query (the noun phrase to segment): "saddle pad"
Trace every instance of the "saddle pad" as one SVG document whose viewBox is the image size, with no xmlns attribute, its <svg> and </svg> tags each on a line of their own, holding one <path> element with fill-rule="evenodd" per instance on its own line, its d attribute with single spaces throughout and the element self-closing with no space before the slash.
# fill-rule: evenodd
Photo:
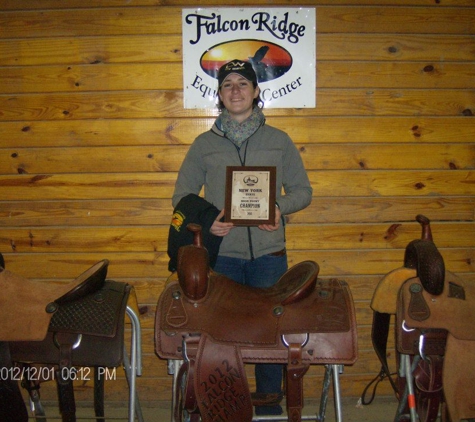
<svg viewBox="0 0 475 422">
<path fill-rule="evenodd" d="M 63 296 L 84 282 L 88 275 L 93 273 L 103 263 L 98 263 L 70 283 L 59 283 L 32 281 L 4 269 L 0 268 L 0 306 L 0 340 L 5 341 L 20 341 L 24 340 L 39 341 L 45 338 L 52 314 L 47 312 L 46 308 L 48 304 Z"/>
<path fill-rule="evenodd" d="M 410 279 L 402 286 L 400 294 L 400 304 L 402 316 L 398 319 L 404 319 L 407 327 L 411 328 L 438 329 L 444 329 L 451 333 L 455 338 L 462 340 L 475 340 L 475 331 L 473 328 L 473 322 L 475 319 L 475 285 L 472 283 L 466 283 L 451 272 L 446 272 L 444 289 L 441 295 L 436 296 L 432 295 L 423 289 L 420 280 L 417 278 Z M 414 304 L 415 293 L 410 290 L 420 290 L 420 297 L 417 306 L 420 311 L 420 315 L 411 310 L 411 300 Z M 450 293 L 456 291 L 456 294 Z"/>
<path fill-rule="evenodd" d="M 208 293 L 202 301 L 194 302 L 187 301 L 178 283 L 173 280 L 169 283 L 160 297 L 157 309 L 155 325 L 155 343 L 156 353 L 163 358 L 180 359 L 183 335 L 205 333 L 217 343 L 238 345 L 241 349 L 243 360 L 250 362 L 287 362 L 288 350 L 282 341 L 282 335 L 293 342 L 297 341 L 306 344 L 303 360 L 312 363 L 355 363 L 357 356 L 356 325 L 354 308 L 349 287 L 343 280 L 318 280 L 314 291 L 299 302 L 283 306 L 278 298 L 266 295 L 262 290 L 243 286 L 221 275 L 217 274 L 210 276 Z"/>
<path fill-rule="evenodd" d="M 105 281 L 103 288 L 78 300 L 66 304 L 60 307 L 53 315 L 48 330 L 52 332 L 60 332 L 77 333 L 100 336 L 111 337 L 115 336 L 118 325 L 118 320 L 123 314 L 123 303 L 126 286 L 124 283 L 119 283 L 111 281 Z"/>
</svg>

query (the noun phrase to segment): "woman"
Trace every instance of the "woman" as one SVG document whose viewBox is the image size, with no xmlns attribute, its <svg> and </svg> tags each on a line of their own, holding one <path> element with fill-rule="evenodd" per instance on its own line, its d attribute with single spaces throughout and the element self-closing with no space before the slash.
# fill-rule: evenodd
<svg viewBox="0 0 475 422">
<path fill-rule="evenodd" d="M 285 245 L 285 215 L 301 210 L 311 204 L 312 190 L 298 150 L 285 132 L 265 124 L 265 118 L 261 109 L 260 90 L 255 72 L 250 63 L 236 59 L 222 66 L 218 73 L 220 115 L 211 129 L 197 137 L 186 155 L 179 172 L 172 201 L 174 208 L 182 198 L 190 193 L 198 195 L 204 186 L 204 198 L 221 211 L 209 229 L 210 233 L 222 239 L 214 270 L 242 284 L 260 288 L 272 286 L 284 274 L 288 267 Z M 231 223 L 222 221 L 224 214 L 226 166 L 276 166 L 276 209 L 274 224 L 263 224 L 256 227 L 236 227 Z M 282 365 L 260 364 L 256 366 L 256 392 L 262 394 L 280 394 L 282 386 Z M 256 406 L 256 415 L 279 415 L 283 412 L 280 405 Z"/>
</svg>

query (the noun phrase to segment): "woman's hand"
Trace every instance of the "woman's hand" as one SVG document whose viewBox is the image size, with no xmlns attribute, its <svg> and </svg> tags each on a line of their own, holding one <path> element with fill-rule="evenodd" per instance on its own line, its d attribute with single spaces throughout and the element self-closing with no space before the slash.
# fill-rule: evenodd
<svg viewBox="0 0 475 422">
<path fill-rule="evenodd" d="M 281 213 L 280 209 L 276 206 L 275 211 L 275 224 L 273 225 L 267 224 L 259 225 L 258 228 L 262 230 L 269 231 L 275 231 L 279 229 L 280 225 L 281 217 Z"/>
<path fill-rule="evenodd" d="M 224 215 L 224 208 L 216 218 L 210 229 L 210 233 L 216 236 L 220 236 L 222 237 L 227 235 L 234 226 L 233 223 L 229 223 L 219 221 Z"/>
</svg>

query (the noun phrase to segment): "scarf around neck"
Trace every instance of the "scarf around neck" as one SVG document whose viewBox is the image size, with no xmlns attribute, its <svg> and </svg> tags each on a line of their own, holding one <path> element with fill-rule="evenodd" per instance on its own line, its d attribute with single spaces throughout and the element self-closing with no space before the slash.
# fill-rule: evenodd
<svg viewBox="0 0 475 422">
<path fill-rule="evenodd" d="M 226 137 L 232 141 L 238 148 L 251 136 L 255 133 L 265 120 L 265 117 L 262 111 L 259 107 L 254 107 L 250 116 L 241 123 L 238 122 L 230 116 L 229 112 L 225 108 L 222 112 L 220 116 L 222 130 Z"/>
</svg>

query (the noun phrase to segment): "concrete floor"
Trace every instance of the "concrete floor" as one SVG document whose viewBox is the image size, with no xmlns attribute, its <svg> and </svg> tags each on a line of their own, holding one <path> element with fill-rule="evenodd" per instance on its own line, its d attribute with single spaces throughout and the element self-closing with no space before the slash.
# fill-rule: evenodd
<svg viewBox="0 0 475 422">
<path fill-rule="evenodd" d="M 393 397 L 376 397 L 373 402 L 369 405 L 364 406 L 358 405 L 358 398 L 342 398 L 342 418 L 344 422 L 389 422 L 393 421 L 397 408 L 397 400 Z M 170 403 L 160 402 L 153 405 L 141 405 L 144 422 L 171 422 L 171 416 Z M 105 413 L 106 417 L 105 421 L 128 421 L 128 408 L 106 408 Z M 319 409 L 319 402 L 307 400 L 305 404 L 303 421 L 317 421 L 316 415 Z M 77 422 L 85 422 L 95 420 L 94 414 L 92 408 L 77 408 Z M 61 420 L 57 408 L 53 407 L 46 407 L 47 421 Z M 336 421 L 333 406 L 333 402 L 330 398 L 325 415 L 325 421 L 330 422 Z M 35 421 L 32 416 L 29 421 Z M 258 421 L 264 421 L 261 416 Z M 282 416 L 281 421 L 287 420 Z"/>
</svg>

